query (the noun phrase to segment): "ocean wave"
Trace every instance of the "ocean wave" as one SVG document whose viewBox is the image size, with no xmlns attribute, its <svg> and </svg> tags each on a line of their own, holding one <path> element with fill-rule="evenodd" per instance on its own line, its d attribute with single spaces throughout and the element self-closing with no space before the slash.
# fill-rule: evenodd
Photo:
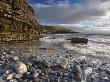
<svg viewBox="0 0 110 82">
<path fill-rule="evenodd" d="M 66 42 L 66 39 L 62 38 L 48 37 L 50 36 L 46 37 L 40 38 L 40 41 L 52 43 L 62 42 Z"/>
<path fill-rule="evenodd" d="M 103 36 L 96 35 L 87 37 L 89 40 L 89 41 L 99 43 L 109 44 L 110 42 L 110 37 L 108 36 Z"/>
<path fill-rule="evenodd" d="M 108 48 L 107 50 L 107 46 L 105 50 L 105 46 L 103 49 L 95 46 L 98 46 L 96 45 L 90 45 L 92 46 L 88 45 L 90 46 L 86 45 L 87 46 L 79 44 L 73 45 L 70 43 L 66 43 L 62 46 L 68 50 L 76 50 L 74 51 L 78 52 L 82 54 L 84 54 L 88 55 L 86 54 L 90 55 L 94 55 L 95 56 L 96 55 L 101 56 L 105 56 L 110 57 L 110 50 Z"/>
<path fill-rule="evenodd" d="M 93 53 L 93 52 L 85 47 L 85 48 L 79 45 L 74 45 L 73 47 L 73 45 L 69 43 L 66 43 L 62 46 L 68 50 L 74 50 L 79 52 L 83 54 Z M 80 46 L 80 47 L 79 48 L 79 46 Z"/>
</svg>

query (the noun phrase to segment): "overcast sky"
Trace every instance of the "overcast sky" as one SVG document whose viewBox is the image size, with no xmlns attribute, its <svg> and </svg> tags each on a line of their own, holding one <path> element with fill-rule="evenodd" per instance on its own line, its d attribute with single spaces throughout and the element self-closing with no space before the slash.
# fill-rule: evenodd
<svg viewBox="0 0 110 82">
<path fill-rule="evenodd" d="M 76 29 L 78 28 L 80 30 L 84 29 L 88 30 L 92 28 L 94 31 L 94 29 L 96 30 L 107 31 L 109 30 L 110 32 L 110 0 L 29 0 L 29 4 L 33 7 L 35 11 L 38 16 L 39 23 L 44 24 L 60 25 L 73 28 Z"/>
</svg>

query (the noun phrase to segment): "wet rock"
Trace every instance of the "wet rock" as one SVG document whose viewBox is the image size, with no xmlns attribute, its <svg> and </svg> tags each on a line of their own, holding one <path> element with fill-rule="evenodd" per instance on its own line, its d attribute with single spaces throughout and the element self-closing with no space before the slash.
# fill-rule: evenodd
<svg viewBox="0 0 110 82">
<path fill-rule="evenodd" d="M 12 54 L 14 54 L 14 51 L 12 50 L 9 52 Z"/>
<path fill-rule="evenodd" d="M 74 37 L 70 39 L 67 40 L 71 40 L 71 43 L 73 43 L 77 44 L 82 43 L 87 44 L 88 43 L 88 39 L 84 38 Z"/>
<path fill-rule="evenodd" d="M 83 56 L 79 58 L 79 61 L 81 69 L 84 70 L 86 69 L 87 65 L 86 57 L 84 56 Z"/>
<path fill-rule="evenodd" d="M 78 65 L 74 65 L 73 70 L 72 68 L 73 75 L 73 79 L 77 81 L 82 81 L 82 75 L 81 77 L 82 72 L 80 66 Z"/>
<path fill-rule="evenodd" d="M 34 68 L 36 66 L 40 69 L 41 69 L 45 68 L 42 62 L 43 61 L 39 61 L 33 60 L 32 63 Z"/>
<path fill-rule="evenodd" d="M 53 70 L 64 69 L 63 65 L 59 64 L 51 66 L 52 71 Z"/>
<path fill-rule="evenodd" d="M 0 64 L 0 69 L 1 71 L 4 67 L 3 64 Z"/>
<path fill-rule="evenodd" d="M 43 72 L 39 69 L 35 70 L 39 73 L 41 73 Z"/>
<path fill-rule="evenodd" d="M 60 71 L 57 72 L 57 77 L 60 77 L 64 74 Z"/>
<path fill-rule="evenodd" d="M 13 59 L 14 61 L 18 61 L 19 59 L 19 57 L 18 56 L 14 56 Z"/>
<path fill-rule="evenodd" d="M 72 70 L 73 73 L 78 74 L 82 74 L 82 73 L 81 69 L 79 65 L 74 65 L 73 69 Z"/>
<path fill-rule="evenodd" d="M 63 73 L 65 74 L 62 76 L 67 77 L 70 75 L 68 73 Z"/>
<path fill-rule="evenodd" d="M 87 59 L 85 56 L 82 56 L 78 58 L 80 59 L 78 60 L 83 61 Z"/>
<path fill-rule="evenodd" d="M 42 63 L 45 68 L 50 68 L 51 66 L 50 62 L 49 62 L 45 59 Z"/>
<path fill-rule="evenodd" d="M 45 74 L 43 72 L 39 75 L 44 76 L 45 76 Z"/>
<path fill-rule="evenodd" d="M 27 66 L 23 63 L 19 61 L 18 60 L 15 64 L 15 69 L 18 74 L 23 74 L 27 72 Z"/>
<path fill-rule="evenodd" d="M 105 69 L 105 73 L 109 75 L 110 77 L 110 70 Z"/>
<path fill-rule="evenodd" d="M 102 80 L 108 80 L 109 82 L 109 78 L 106 76 L 102 78 L 104 79 Z"/>
<path fill-rule="evenodd" d="M 5 75 L 6 73 L 7 75 L 13 72 L 11 69 L 9 69 L 5 71 Z"/>
<path fill-rule="evenodd" d="M 110 75 L 110 65 L 106 63 L 102 63 L 98 68 L 97 70 L 101 72 L 102 71 L 106 73 L 108 75 Z"/>
<path fill-rule="evenodd" d="M 5 70 L 14 70 L 14 66 L 10 64 L 9 63 L 6 67 L 5 65 Z"/>
<path fill-rule="evenodd" d="M 85 71 L 86 76 L 87 75 L 91 73 L 92 73 L 93 69 L 94 68 L 88 67 L 87 68 Z"/>
<path fill-rule="evenodd" d="M 37 71 L 35 72 L 34 72 L 33 76 L 34 78 L 38 78 L 39 74 Z"/>
<path fill-rule="evenodd" d="M 81 75 L 82 74 L 73 74 L 73 79 L 76 81 L 82 81 L 83 79 Z"/>
<path fill-rule="evenodd" d="M 48 78 L 45 79 L 46 82 L 50 82 L 50 79 Z"/>
<path fill-rule="evenodd" d="M 56 82 L 56 79 L 52 78 L 51 77 L 50 82 Z"/>
<path fill-rule="evenodd" d="M 14 77 L 18 79 L 23 77 L 23 75 L 21 74 L 15 74 Z"/>
<path fill-rule="evenodd" d="M 41 82 L 39 78 L 37 78 L 33 81 L 36 82 Z"/>
</svg>

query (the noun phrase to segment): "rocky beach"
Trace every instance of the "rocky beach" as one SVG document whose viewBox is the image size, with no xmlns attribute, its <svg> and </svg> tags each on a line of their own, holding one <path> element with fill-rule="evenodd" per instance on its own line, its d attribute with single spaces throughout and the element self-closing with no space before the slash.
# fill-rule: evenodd
<svg viewBox="0 0 110 82">
<path fill-rule="evenodd" d="M 0 54 L 0 82 L 110 82 L 110 58 L 107 53 L 100 55 L 103 53 L 98 54 L 94 52 L 94 54 L 91 50 L 91 53 L 89 48 L 93 47 L 93 44 L 91 47 L 90 44 L 91 42 L 85 45 L 85 44 L 71 44 L 68 38 L 70 38 L 71 34 L 53 34 L 51 35 L 47 35 L 46 37 L 40 38 L 39 42 L 35 40 L 31 41 L 24 42 L 4 43 L 0 44 L 1 45 Z M 93 39 L 89 36 L 89 39 Z M 104 37 L 99 39 L 103 39 L 104 41 Z M 99 44 L 96 41 L 97 45 Z M 94 48 L 96 47 L 94 44 Z M 82 36 L 80 37 L 85 37 L 83 36 Z M 72 45 L 71 47 L 70 44 Z M 86 51 L 85 49 L 86 46 Z"/>
<path fill-rule="evenodd" d="M 110 40 L 109 36 L 99 35 L 82 35 L 79 33 L 72 30 L 55 25 L 53 26 L 39 25 L 38 20 L 40 22 L 35 15 L 36 14 L 32 8 L 32 4 L 25 0 L 1 0 L 0 3 L 0 82 L 110 82 Z M 58 4 L 58 5 L 54 7 L 57 8 L 63 7 L 63 5 L 57 1 L 52 0 L 48 2 L 48 6 L 46 6 L 47 2 L 46 1 L 45 5 L 40 3 L 46 0 L 39 0 L 41 1 L 35 0 L 39 2 L 39 4 L 33 4 L 33 5 L 37 6 L 42 9 L 42 5 L 44 9 L 52 6 Z M 45 24 L 50 22 L 52 18 L 51 17 L 48 19 L 47 17 L 48 21 L 43 20 Z M 66 7 L 68 7 L 69 3 L 65 0 L 64 5 Z M 59 14 L 58 18 L 62 19 L 62 17 L 64 17 L 67 15 L 61 15 L 61 18 Z M 47 10 L 40 11 L 43 13 L 48 11 L 49 12 L 48 8 Z M 55 3 L 50 5 L 49 3 L 50 3 L 54 1 Z M 48 13 L 49 16 L 55 16 L 52 13 L 52 15 Z M 69 15 L 66 19 L 70 19 Z M 62 23 L 59 19 L 58 23 Z M 74 7 L 77 7 L 76 3 Z M 73 13 L 67 13 L 70 15 Z M 76 17 L 75 15 L 75 20 L 77 20 Z M 67 8 L 62 10 L 65 10 L 69 8 Z M 77 11 L 74 12 L 77 14 Z M 71 7 L 71 9 L 75 9 L 73 8 Z M 78 14 L 79 18 L 80 14 Z M 35 3 L 35 1 L 32 2 Z M 74 17 L 73 14 L 72 17 Z M 42 17 L 45 18 L 45 16 Z M 34 8 L 37 9 L 36 7 Z"/>
</svg>

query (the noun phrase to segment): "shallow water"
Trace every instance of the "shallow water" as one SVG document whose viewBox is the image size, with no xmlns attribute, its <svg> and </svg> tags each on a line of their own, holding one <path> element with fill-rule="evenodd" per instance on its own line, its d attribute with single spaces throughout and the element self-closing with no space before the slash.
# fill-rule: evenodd
<svg viewBox="0 0 110 82">
<path fill-rule="evenodd" d="M 49 54 L 51 50 L 51 54 L 57 53 L 64 54 L 65 51 L 72 51 L 80 53 L 80 55 L 93 56 L 97 58 L 98 57 L 103 60 L 103 58 L 105 62 L 106 58 L 109 63 L 108 59 L 109 61 L 110 57 L 110 38 L 109 36 L 99 35 L 94 35 L 86 36 L 88 35 L 70 34 L 53 34 L 51 35 L 47 35 L 47 37 L 44 37 L 39 40 L 40 41 L 33 40 L 35 41 L 18 42 L 2 43 L 0 45 L 0 52 L 3 52 L 3 50 L 9 50 L 13 51 L 15 55 L 19 55 L 22 54 L 27 55 L 25 54 L 30 55 L 39 55 L 39 52 L 42 52 L 44 54 L 46 53 Z M 75 36 L 80 37 L 88 38 L 89 40 L 88 44 L 71 44 L 71 42 L 66 39 L 68 39 L 73 37 L 77 37 Z M 51 49 L 50 51 L 43 50 L 40 48 L 49 48 L 53 49 L 53 52 Z"/>
<path fill-rule="evenodd" d="M 101 77 L 106 79 L 110 77 L 110 76 L 103 72 L 105 71 L 100 72 L 100 69 L 99 72 L 97 67 L 98 67 L 105 62 L 108 64 L 103 67 L 101 67 L 105 70 L 106 68 L 108 72 L 110 68 L 110 47 L 109 40 L 110 40 L 109 36 L 104 36 L 94 35 L 88 36 L 84 35 L 66 34 L 53 34 L 51 35 L 47 35 L 47 36 L 42 38 L 38 41 L 34 40 L 33 41 L 19 42 L 1 43 L 0 46 L 0 54 L 5 55 L 9 55 L 5 57 L 7 57 L 13 55 L 22 55 L 20 56 L 19 57 L 21 61 L 22 59 L 24 63 L 24 60 L 29 59 L 32 55 L 36 57 L 34 58 L 37 60 L 42 60 L 46 59 L 47 60 L 54 65 L 55 64 L 65 64 L 65 61 L 68 61 L 67 69 L 69 69 L 70 66 L 73 65 L 72 63 L 74 60 L 79 62 L 80 60 L 84 59 L 85 56 L 88 62 L 86 62 L 90 65 L 94 65 L 96 66 L 89 67 L 88 66 L 86 70 L 85 68 L 83 75 L 84 73 L 83 78 L 89 78 L 88 76 L 89 74 L 91 78 L 92 77 L 91 74 L 94 75 L 94 81 L 88 81 L 84 80 L 83 82 L 100 82 L 99 76 L 100 77 L 101 75 Z M 80 37 L 88 38 L 89 40 L 88 44 L 72 44 L 71 41 L 67 40 L 68 38 L 77 37 L 75 36 Z M 66 58 L 69 54 L 69 57 L 71 54 L 71 57 Z M 110 79 L 109 78 L 107 81 L 108 82 L 110 81 Z M 103 82 L 105 82 L 105 80 L 100 80 Z M 99 74 L 102 73 L 103 73 L 103 74 Z M 98 74 L 100 75 L 95 75 Z M 107 67 L 108 65 L 108 69 Z M 76 82 L 75 80 L 74 82 Z"/>
<path fill-rule="evenodd" d="M 79 53 L 83 55 L 85 55 L 91 58 L 91 57 L 95 57 L 105 61 L 109 62 L 110 58 L 110 42 L 109 44 L 110 39 L 109 36 L 99 35 L 92 35 L 88 36 L 84 35 L 81 35 L 77 34 L 79 35 L 71 34 L 63 34 L 59 35 L 61 34 L 58 34 L 54 35 L 50 35 L 40 40 L 44 43 L 42 43 L 42 47 L 52 47 L 50 48 L 55 47 L 59 47 L 61 49 L 70 51 L 74 51 Z M 89 39 L 89 40 L 88 44 L 72 44 L 70 41 L 66 40 L 73 37 L 83 37 Z"/>
</svg>

